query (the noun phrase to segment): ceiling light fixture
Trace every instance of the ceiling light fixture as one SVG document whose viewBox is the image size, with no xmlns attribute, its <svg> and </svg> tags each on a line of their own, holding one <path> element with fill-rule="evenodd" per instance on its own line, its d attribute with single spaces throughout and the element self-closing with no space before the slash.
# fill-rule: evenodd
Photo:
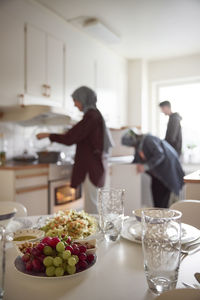
<svg viewBox="0 0 200 300">
<path fill-rule="evenodd" d="M 119 43 L 120 41 L 120 40 L 119 36 L 114 33 L 107 27 L 97 19 L 91 18 L 90 19 L 86 19 L 83 24 L 82 29 L 91 35 L 95 38 L 98 38 L 104 41 L 104 42 L 112 44 L 113 43 Z"/>
</svg>

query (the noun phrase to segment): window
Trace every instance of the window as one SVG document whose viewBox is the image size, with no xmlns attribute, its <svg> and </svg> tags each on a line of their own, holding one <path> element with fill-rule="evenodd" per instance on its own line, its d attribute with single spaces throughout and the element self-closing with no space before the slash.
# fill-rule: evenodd
<svg viewBox="0 0 200 300">
<path fill-rule="evenodd" d="M 160 86 L 158 90 L 158 97 L 159 103 L 168 99 L 171 103 L 173 112 L 177 112 L 181 115 L 182 119 L 183 141 L 183 158 L 184 162 L 196 163 L 200 162 L 200 82 L 196 82 L 194 83 L 184 84 L 180 85 Z M 159 134 L 161 138 L 164 138 L 168 121 L 168 117 L 160 113 L 159 116 Z"/>
</svg>

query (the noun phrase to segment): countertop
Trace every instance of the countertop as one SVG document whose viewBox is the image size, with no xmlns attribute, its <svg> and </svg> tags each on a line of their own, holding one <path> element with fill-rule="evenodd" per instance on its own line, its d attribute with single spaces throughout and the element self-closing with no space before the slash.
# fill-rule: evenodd
<svg viewBox="0 0 200 300">
<path fill-rule="evenodd" d="M 131 164 L 133 162 L 134 156 L 132 155 L 130 156 L 114 156 L 109 158 L 108 161 L 109 164 Z"/>
<path fill-rule="evenodd" d="M 189 174 L 184 177 L 184 182 L 187 183 L 200 183 L 200 170 L 194 172 L 190 174 Z"/>
<path fill-rule="evenodd" d="M 40 168 L 48 168 L 49 166 L 49 164 L 40 163 L 36 160 L 32 162 L 18 162 L 11 160 L 7 161 L 6 162 L 4 165 L 0 166 L 0 171 L 3 170 L 19 170 L 23 169 Z"/>
</svg>

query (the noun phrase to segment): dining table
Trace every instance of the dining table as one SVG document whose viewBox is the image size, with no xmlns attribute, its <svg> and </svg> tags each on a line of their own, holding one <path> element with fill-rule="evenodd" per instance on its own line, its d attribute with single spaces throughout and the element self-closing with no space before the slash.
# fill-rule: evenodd
<svg viewBox="0 0 200 300">
<path fill-rule="evenodd" d="M 95 264 L 89 269 L 71 276 L 69 275 L 58 277 L 48 277 L 38 278 L 34 276 L 25 274 L 19 271 L 15 268 L 14 261 L 19 254 L 13 242 L 7 242 L 6 249 L 6 260 L 5 289 L 4 300 L 19 300 L 23 299 L 34 300 L 82 300 L 123 300 L 151 300 L 157 297 L 149 291 L 144 271 L 143 262 L 142 245 L 122 238 L 116 242 L 106 242 L 102 236 L 97 241 L 97 259 Z M 194 272 L 200 272 L 200 252 L 197 252 L 192 255 L 188 255 L 180 264 L 179 275 L 177 284 L 177 288 L 183 288 L 182 282 L 190 284 L 197 283 L 194 277 Z M 37 223 L 38 216 L 24 217 L 23 220 L 28 222 L 28 225 Z"/>
</svg>

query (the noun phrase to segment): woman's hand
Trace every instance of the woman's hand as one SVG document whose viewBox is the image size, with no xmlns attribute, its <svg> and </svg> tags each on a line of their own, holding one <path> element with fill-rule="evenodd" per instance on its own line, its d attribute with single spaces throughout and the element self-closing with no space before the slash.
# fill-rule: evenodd
<svg viewBox="0 0 200 300">
<path fill-rule="evenodd" d="M 39 133 L 36 135 L 37 139 L 41 139 L 48 138 L 50 135 L 50 133 Z"/>
<path fill-rule="evenodd" d="M 142 164 L 138 164 L 136 165 L 137 173 L 144 173 L 145 172 L 144 165 Z"/>
</svg>

